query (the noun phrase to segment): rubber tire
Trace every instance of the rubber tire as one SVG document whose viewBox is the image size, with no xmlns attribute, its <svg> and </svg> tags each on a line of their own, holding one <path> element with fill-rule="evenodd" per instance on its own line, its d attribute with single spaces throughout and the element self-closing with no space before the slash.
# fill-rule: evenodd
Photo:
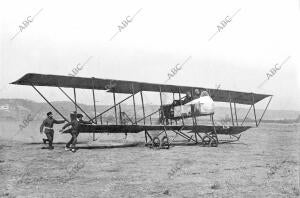
<svg viewBox="0 0 300 198">
<path fill-rule="evenodd" d="M 158 137 L 154 137 L 156 138 L 153 138 L 152 143 L 152 147 L 155 148 L 159 148 L 160 146 L 160 139 Z"/>
<path fill-rule="evenodd" d="M 169 138 L 166 136 L 164 136 L 161 140 L 161 147 L 164 148 L 169 149 L 170 145 L 169 144 Z"/>
<path fill-rule="evenodd" d="M 203 141 L 203 145 L 206 145 L 204 146 L 209 145 L 210 145 L 210 142 L 211 140 L 208 135 L 205 135 L 203 138 L 202 143 Z"/>
</svg>

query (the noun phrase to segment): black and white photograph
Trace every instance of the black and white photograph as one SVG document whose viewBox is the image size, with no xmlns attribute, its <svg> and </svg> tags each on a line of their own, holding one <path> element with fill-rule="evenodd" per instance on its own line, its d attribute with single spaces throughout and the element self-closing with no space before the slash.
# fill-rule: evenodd
<svg viewBox="0 0 300 198">
<path fill-rule="evenodd" d="M 212 0 L 208 1 L 184 0 L 147 1 L 143 0 L 97 0 L 24 0 L 2 0 L 0 6 L 0 197 L 9 198 L 202 198 L 282 198 L 300 197 L 300 0 Z"/>
</svg>

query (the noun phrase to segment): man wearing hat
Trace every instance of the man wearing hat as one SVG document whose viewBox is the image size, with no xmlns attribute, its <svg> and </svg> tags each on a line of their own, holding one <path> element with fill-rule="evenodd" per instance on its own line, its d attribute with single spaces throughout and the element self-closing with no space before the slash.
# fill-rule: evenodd
<svg viewBox="0 0 300 198">
<path fill-rule="evenodd" d="M 47 137 L 48 143 L 49 143 L 49 147 L 45 147 L 48 149 L 53 149 L 54 147 L 52 146 L 54 133 L 53 126 L 55 124 L 60 124 L 65 122 L 65 120 L 55 120 L 53 117 L 53 116 L 52 112 L 48 112 L 47 115 L 47 117 L 43 122 L 40 127 L 40 133 L 42 134 L 44 129 L 44 132 Z M 43 139 L 44 143 L 45 142 L 47 141 Z"/>
<path fill-rule="evenodd" d="M 72 137 L 68 143 L 66 145 L 65 150 L 69 150 L 73 152 L 76 152 L 75 145 L 77 141 L 77 137 L 79 134 L 79 125 L 82 124 L 92 124 L 92 122 L 82 120 L 83 115 L 81 114 L 77 114 L 75 119 L 72 121 L 64 125 L 61 131 L 62 131 L 69 126 L 73 126 L 72 127 L 71 133 Z"/>
</svg>

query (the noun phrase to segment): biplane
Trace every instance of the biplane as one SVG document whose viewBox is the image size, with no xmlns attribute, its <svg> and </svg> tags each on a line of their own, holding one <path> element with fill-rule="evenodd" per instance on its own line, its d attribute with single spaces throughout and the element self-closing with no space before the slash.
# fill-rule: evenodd
<svg viewBox="0 0 300 198">
<path fill-rule="evenodd" d="M 91 133 L 95 134 L 100 133 L 137 133 L 144 132 L 145 145 L 154 148 L 169 148 L 170 145 L 175 145 L 179 136 L 186 144 L 196 144 L 216 147 L 220 143 L 232 142 L 240 139 L 241 133 L 249 129 L 254 126 L 243 126 L 251 109 L 253 110 L 255 126 L 258 127 L 270 103 L 273 96 L 271 95 L 216 89 L 209 89 L 201 87 L 182 86 L 129 81 L 108 79 L 79 77 L 28 73 L 16 81 L 10 84 L 31 86 L 65 121 L 70 122 L 68 118 L 64 115 L 38 90 L 37 86 L 57 87 L 75 106 L 75 112 L 80 111 L 84 113 L 94 124 L 81 124 L 79 128 L 79 133 Z M 214 103 L 218 102 L 229 103 L 231 118 L 230 126 L 224 126 L 215 123 L 214 116 Z M 93 116 L 89 115 L 78 104 L 76 98 L 76 89 L 87 89 L 92 90 L 94 111 Z M 113 95 L 113 105 L 108 108 L 101 113 L 97 113 L 95 94 L 95 90 L 101 90 Z M 156 110 L 146 115 L 144 100 L 143 96 L 145 92 L 154 92 L 159 93 L 160 104 Z M 268 102 L 259 120 L 256 114 L 255 104 L 265 99 L 269 98 Z M 126 112 L 122 111 L 122 106 L 128 99 L 132 99 L 132 105 L 134 117 L 129 119 Z M 239 122 L 237 114 L 236 104 L 247 105 L 249 108 L 244 118 Z M 114 115 L 114 123 L 103 123 L 102 119 L 108 111 L 113 111 Z M 169 94 L 173 95 L 173 102 L 167 104 L 163 104 L 162 94 Z M 140 96 L 142 109 L 141 116 L 137 118 L 136 97 Z M 69 88 L 73 89 L 74 97 L 69 96 L 63 88 Z M 116 94 L 120 94 L 127 97 L 117 102 L 116 99 Z M 230 137 L 222 140 L 220 136 Z M 155 113 L 158 120 L 154 122 Z M 206 117 L 205 121 L 201 121 L 203 117 Z M 151 135 L 154 130 L 156 135 Z M 131 122 L 125 122 L 126 119 Z"/>
</svg>

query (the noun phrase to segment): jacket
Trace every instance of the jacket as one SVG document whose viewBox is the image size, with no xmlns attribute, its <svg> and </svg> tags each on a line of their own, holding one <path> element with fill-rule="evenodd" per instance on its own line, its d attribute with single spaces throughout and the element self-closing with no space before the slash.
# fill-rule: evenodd
<svg viewBox="0 0 300 198">
<path fill-rule="evenodd" d="M 92 123 L 87 121 L 76 119 L 64 125 L 62 129 L 64 129 L 69 126 L 72 126 L 72 133 L 79 133 L 79 128 L 80 124 L 90 124 Z"/>
<path fill-rule="evenodd" d="M 46 118 L 42 123 L 40 127 L 40 132 L 43 132 L 43 128 L 46 127 L 48 128 L 45 128 L 45 133 L 52 131 L 54 129 L 52 129 L 54 124 L 60 124 L 66 122 L 63 120 L 56 120 L 52 118 Z"/>
</svg>

